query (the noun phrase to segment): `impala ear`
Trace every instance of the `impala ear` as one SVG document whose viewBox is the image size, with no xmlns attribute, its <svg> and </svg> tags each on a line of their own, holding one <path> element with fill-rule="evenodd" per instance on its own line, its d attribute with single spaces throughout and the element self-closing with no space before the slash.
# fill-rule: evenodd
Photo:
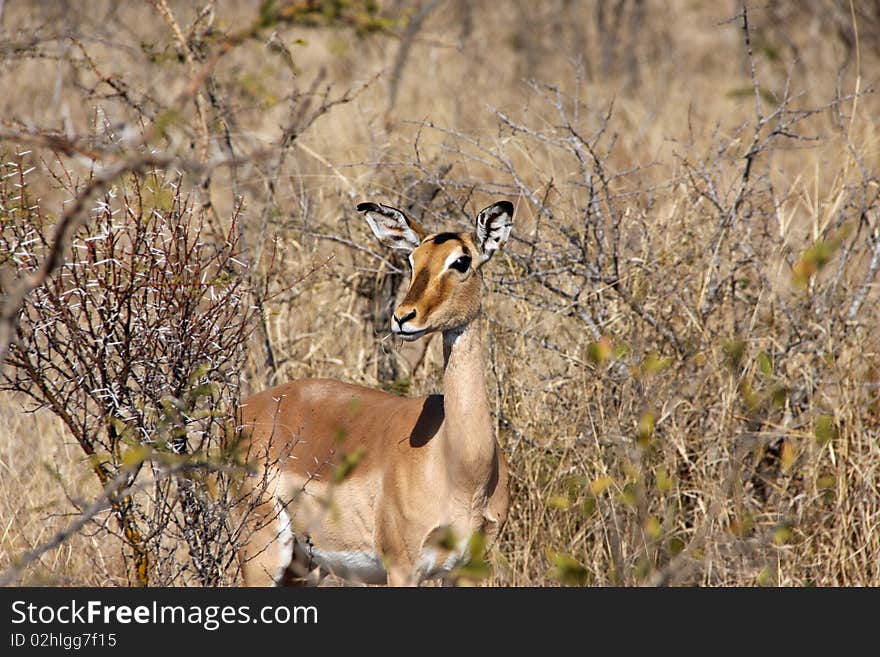
<svg viewBox="0 0 880 657">
<path fill-rule="evenodd" d="M 389 206 L 373 203 L 361 203 L 356 206 L 358 211 L 363 213 L 376 238 L 384 245 L 393 249 L 410 252 L 418 246 L 427 233 L 419 224 L 405 215 L 402 211 Z"/>
<path fill-rule="evenodd" d="M 511 231 L 514 208 L 512 203 L 508 201 L 499 201 L 485 208 L 478 214 L 476 222 L 476 243 L 481 252 L 480 266 L 489 260 L 496 251 L 502 248 L 507 241 Z"/>
</svg>

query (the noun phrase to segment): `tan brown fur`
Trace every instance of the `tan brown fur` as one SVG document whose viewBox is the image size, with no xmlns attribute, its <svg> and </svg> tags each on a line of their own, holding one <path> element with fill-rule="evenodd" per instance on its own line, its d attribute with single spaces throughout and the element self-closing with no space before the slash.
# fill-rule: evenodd
<svg viewBox="0 0 880 657">
<path fill-rule="evenodd" d="M 451 254 L 462 251 L 463 245 L 470 254 L 476 254 L 476 249 L 470 236 L 460 232 L 458 240 L 450 240 L 438 245 L 433 242 L 434 235 L 427 237 L 413 254 L 414 274 L 412 285 L 395 313 L 396 317 L 403 317 L 416 310 L 416 323 L 420 326 L 427 324 L 433 330 L 443 331 L 473 320 L 480 313 L 480 294 L 481 278 L 477 272 L 467 277 L 454 270 L 442 271 L 444 263 Z"/>
<path fill-rule="evenodd" d="M 405 231 L 422 239 L 412 250 L 413 280 L 404 300 L 394 313 L 395 331 L 442 331 L 444 335 L 444 395 L 409 398 L 329 379 L 306 379 L 278 386 L 243 401 L 239 418 L 245 437 L 241 447 L 259 471 L 247 482 L 261 497 L 258 512 L 248 520 L 254 535 L 240 554 L 246 585 L 304 582 L 319 564 L 316 555 L 335 553 L 377 556 L 384 566 L 390 584 L 413 584 L 432 574 L 433 537 L 444 531 L 464 545 L 471 534 L 484 531 L 491 544 L 504 524 L 509 503 L 506 461 L 494 438 L 482 372 L 482 340 L 476 320 L 480 313 L 481 279 L 478 267 L 464 272 L 444 268 L 451 255 L 468 253 L 476 266 L 482 252 L 472 236 L 462 232 L 438 241 L 391 207 L 362 204 L 381 213 L 377 220 L 397 222 L 386 229 L 373 227 L 377 235 L 399 245 Z M 285 527 L 287 517 L 295 539 L 290 544 Z M 340 566 L 342 577 L 358 578 Z M 285 574 L 278 570 L 289 561 Z M 411 320 L 399 321 L 415 312 Z"/>
</svg>

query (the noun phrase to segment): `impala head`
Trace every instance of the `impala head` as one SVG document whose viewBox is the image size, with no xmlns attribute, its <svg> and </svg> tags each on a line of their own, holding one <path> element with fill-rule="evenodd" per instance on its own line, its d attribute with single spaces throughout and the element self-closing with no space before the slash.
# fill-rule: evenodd
<svg viewBox="0 0 880 657">
<path fill-rule="evenodd" d="M 358 211 L 363 212 L 373 232 L 381 243 L 393 249 L 407 252 L 412 270 L 412 281 L 403 302 L 396 308 L 392 318 L 392 332 L 404 340 L 414 340 L 430 332 L 449 330 L 466 325 L 478 316 L 481 304 L 481 286 L 480 269 L 507 241 L 512 226 L 513 206 L 509 201 L 499 201 L 485 208 L 477 215 L 475 231 L 471 233 L 445 232 L 430 234 L 401 211 L 389 206 L 372 203 L 362 203 L 357 206 Z"/>
</svg>

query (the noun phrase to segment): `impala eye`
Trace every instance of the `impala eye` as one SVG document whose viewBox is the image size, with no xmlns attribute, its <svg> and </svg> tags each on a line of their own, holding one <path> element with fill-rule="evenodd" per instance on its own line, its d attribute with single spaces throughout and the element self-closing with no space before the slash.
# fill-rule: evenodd
<svg viewBox="0 0 880 657">
<path fill-rule="evenodd" d="M 461 256 L 449 266 L 454 269 L 462 273 L 466 273 L 471 263 L 471 256 Z"/>
</svg>

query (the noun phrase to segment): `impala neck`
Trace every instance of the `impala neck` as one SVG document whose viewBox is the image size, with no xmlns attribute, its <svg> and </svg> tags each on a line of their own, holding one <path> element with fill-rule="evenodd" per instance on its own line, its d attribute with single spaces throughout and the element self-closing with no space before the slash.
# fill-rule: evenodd
<svg viewBox="0 0 880 657">
<path fill-rule="evenodd" d="M 459 484 L 471 483 L 476 486 L 484 486 L 493 469 L 496 449 L 485 386 L 482 357 L 482 341 L 479 322 L 473 321 L 463 327 L 443 332 L 444 356 L 444 406 L 446 429 L 446 454 L 450 477 Z"/>
</svg>

